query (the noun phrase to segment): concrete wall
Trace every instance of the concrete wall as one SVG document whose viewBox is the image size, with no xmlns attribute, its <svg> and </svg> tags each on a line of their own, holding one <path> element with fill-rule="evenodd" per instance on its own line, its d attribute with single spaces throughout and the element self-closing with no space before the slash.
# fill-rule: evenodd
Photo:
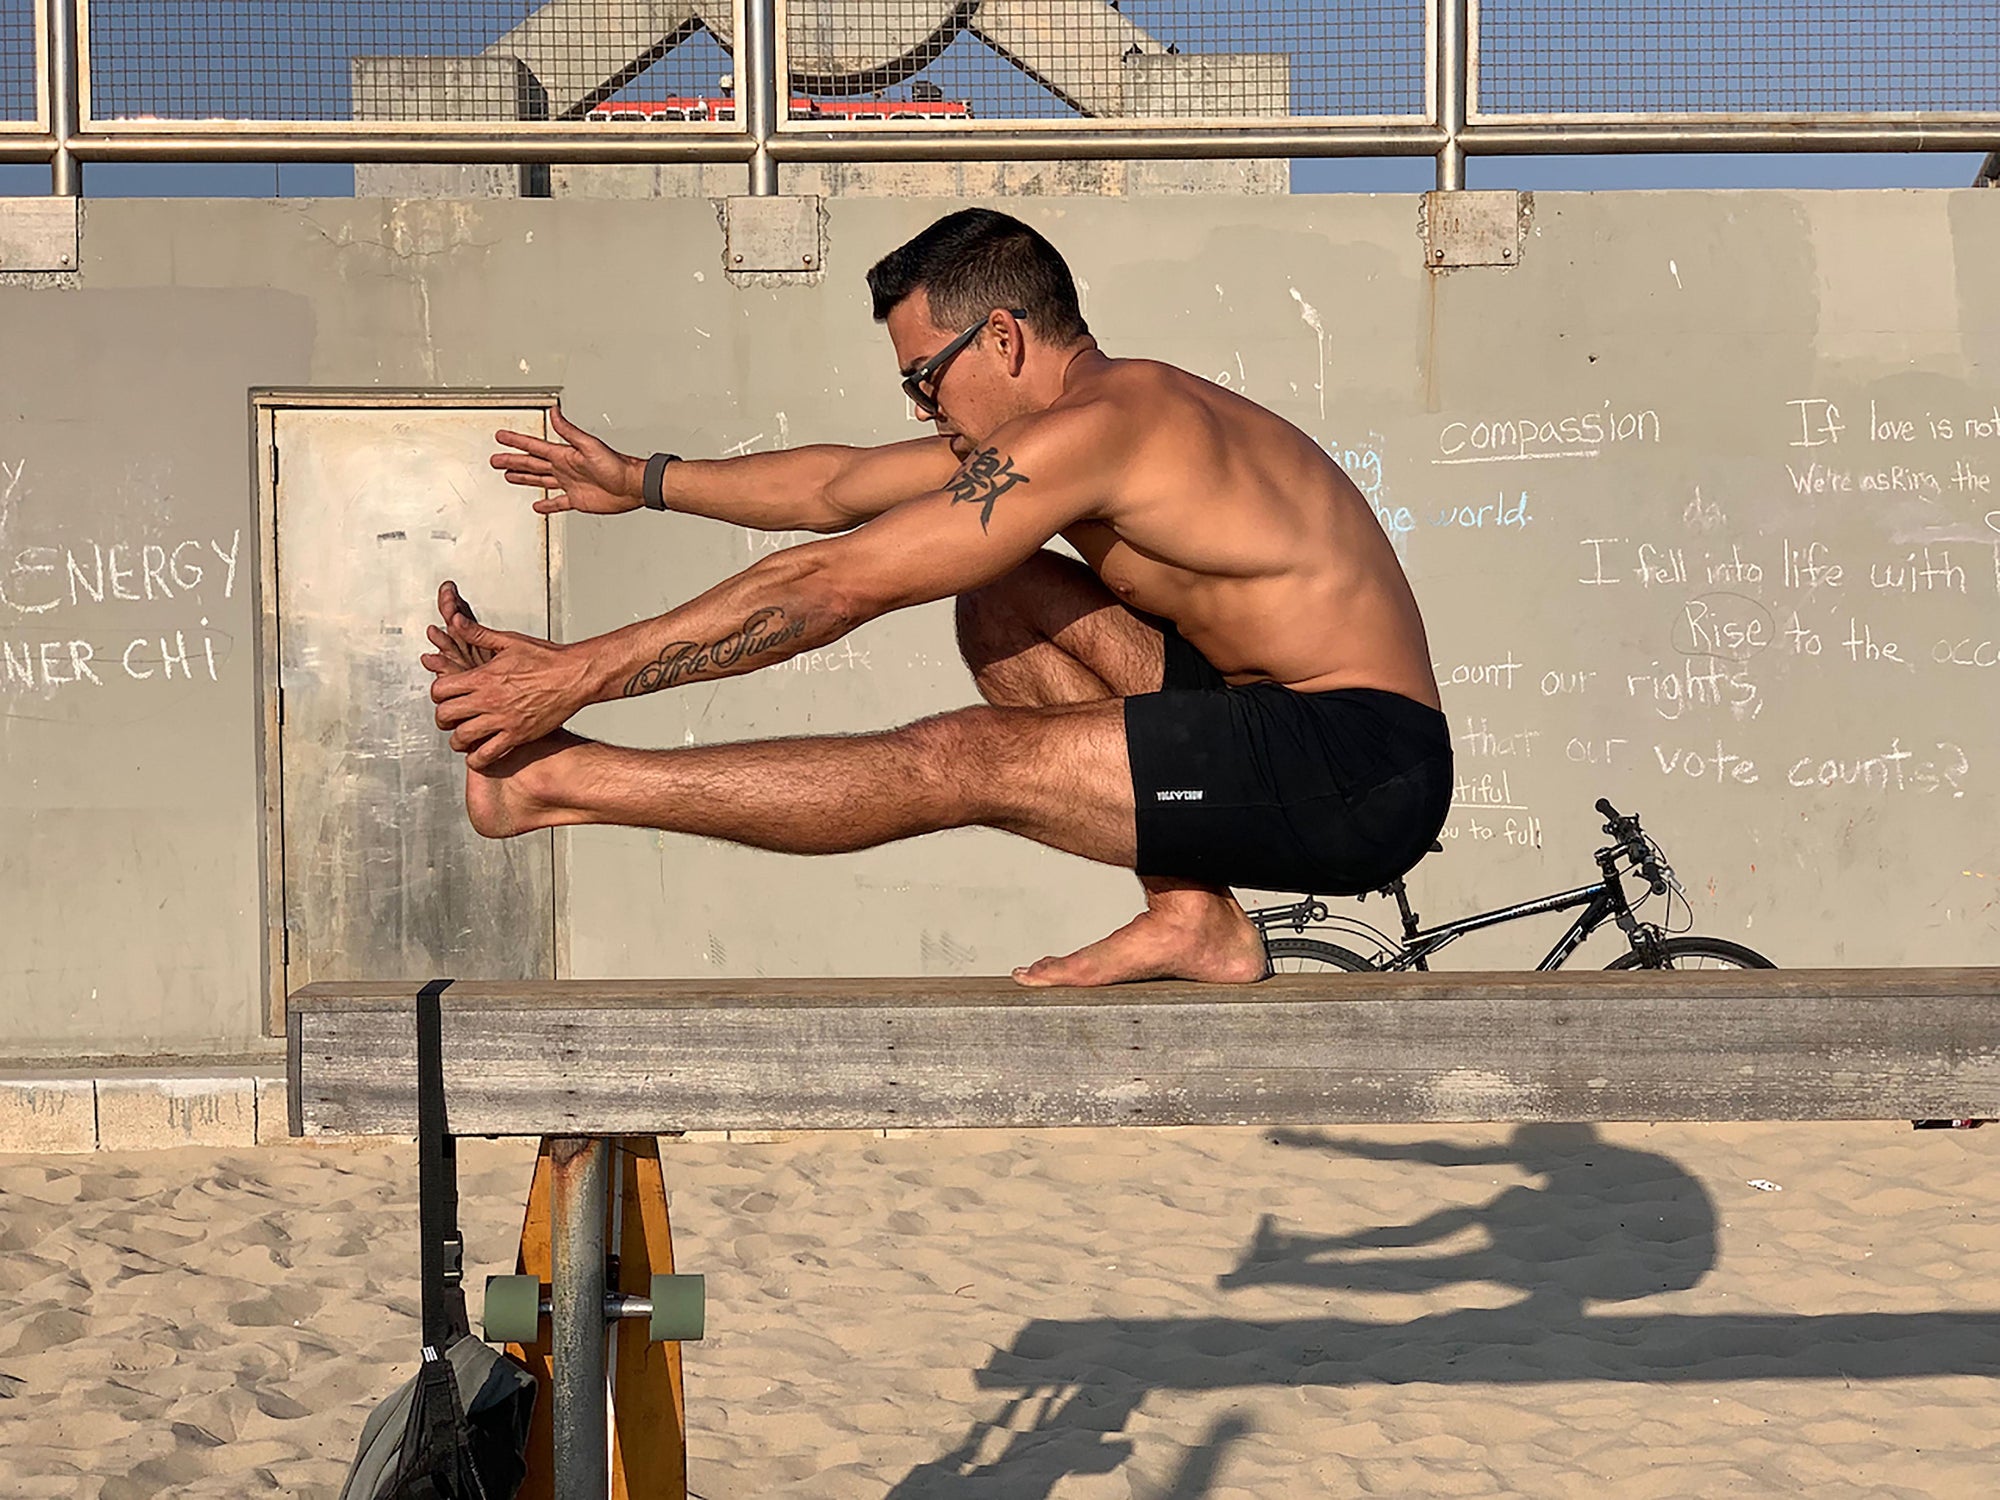
<svg viewBox="0 0 2000 1500">
<path fill-rule="evenodd" d="M 779 178 L 782 192 L 830 197 L 964 198 L 1172 196 L 1200 193 L 1219 195 L 1284 194 L 1290 191 L 1291 163 L 1284 159 L 1188 161 L 1071 160 L 1032 162 L 870 162 L 781 164 Z M 721 197 L 743 192 L 746 173 L 739 163 L 553 166 L 547 168 L 548 195 L 558 198 Z M 451 184 L 440 178 L 370 176 L 368 181 L 394 181 L 403 196 L 446 196 Z M 372 169 L 377 173 L 417 173 L 428 169 L 394 166 Z M 479 196 L 510 196 L 510 191 Z"/>
<path fill-rule="evenodd" d="M 1465 774 L 1445 853 L 1413 879 L 1433 917 L 1583 882 L 1596 836 L 1592 797 L 1628 802 L 1658 831 L 1693 895 L 1695 927 L 1757 944 L 1788 965 L 1990 961 L 2000 929 L 1990 830 L 2000 818 L 2000 410 L 2000 196 L 1966 193 L 1541 195 L 1519 265 L 1438 275 L 1424 269 L 1416 200 L 1400 197 L 1018 204 L 1070 255 L 1109 350 L 1171 359 L 1270 404 L 1343 458 L 1395 536 L 1425 605 Z M 629 450 L 717 454 L 819 440 L 884 441 L 911 431 L 860 277 L 869 261 L 955 203 L 834 201 L 823 282 L 741 288 L 726 277 L 711 203 L 572 201 L 90 202 L 79 275 L 0 283 L 0 1054 L 20 1060 L 262 1053 L 263 870 L 249 388 L 557 386 L 571 415 Z M 968 831 L 844 859 L 794 860 L 630 831 L 584 830 L 566 840 L 565 970 L 578 975 L 987 972 L 1095 937 L 1133 905 L 1128 878 L 992 834 Z M 845 645 L 752 677 L 590 711 L 581 727 L 622 741 L 663 745 L 886 725 L 970 699 L 941 606 L 868 625 Z M 646 514 L 558 526 L 560 630 L 574 636 L 659 610 L 790 539 Z M 1505 932 L 1451 950 L 1467 967 L 1530 960 L 1550 934 Z"/>
</svg>

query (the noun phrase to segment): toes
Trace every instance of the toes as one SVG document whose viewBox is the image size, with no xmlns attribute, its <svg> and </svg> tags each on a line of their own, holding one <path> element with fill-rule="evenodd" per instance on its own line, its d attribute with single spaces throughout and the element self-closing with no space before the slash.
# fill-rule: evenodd
<svg viewBox="0 0 2000 1500">
<path fill-rule="evenodd" d="M 1029 965 L 1015 968 L 1011 974 L 1017 983 L 1031 987 L 1047 987 L 1062 984 L 1060 959 L 1050 956 Z"/>
</svg>

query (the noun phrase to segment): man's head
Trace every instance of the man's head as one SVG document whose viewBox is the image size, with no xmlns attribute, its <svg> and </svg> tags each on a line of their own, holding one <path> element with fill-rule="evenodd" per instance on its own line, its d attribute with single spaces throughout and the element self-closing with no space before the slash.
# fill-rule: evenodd
<svg viewBox="0 0 2000 1500">
<path fill-rule="evenodd" d="M 1044 237 L 1017 219 L 990 210 L 970 209 L 944 217 L 878 262 L 868 273 L 875 319 L 887 325 L 903 375 L 920 377 L 913 399 L 966 453 L 1008 420 L 1048 406 L 1060 393 L 1062 372 L 1076 346 L 1089 338 L 1072 277 L 1060 255 Z"/>
</svg>

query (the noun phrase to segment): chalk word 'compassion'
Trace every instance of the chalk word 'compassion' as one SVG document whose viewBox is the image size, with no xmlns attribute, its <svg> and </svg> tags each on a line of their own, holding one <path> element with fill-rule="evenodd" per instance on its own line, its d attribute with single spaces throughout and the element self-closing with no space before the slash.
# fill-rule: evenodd
<svg viewBox="0 0 2000 1500">
<path fill-rule="evenodd" d="M 1439 451 L 1442 459 L 1516 459 L 1550 456 L 1586 456 L 1586 450 L 1600 450 L 1604 445 L 1628 442 L 1660 443 L 1661 422 L 1656 410 L 1618 411 L 1607 399 L 1601 407 L 1553 417 L 1511 417 L 1448 422 L 1439 433 Z"/>
</svg>

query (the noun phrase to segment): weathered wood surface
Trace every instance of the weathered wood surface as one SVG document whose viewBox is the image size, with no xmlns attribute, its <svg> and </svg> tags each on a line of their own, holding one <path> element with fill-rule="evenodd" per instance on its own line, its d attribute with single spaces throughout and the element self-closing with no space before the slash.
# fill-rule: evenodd
<svg viewBox="0 0 2000 1500">
<path fill-rule="evenodd" d="M 1000 979 L 454 983 L 441 1002 L 449 1124 L 456 1134 L 641 1134 L 723 1128 L 987 1127 L 1570 1120 L 1883 1119 L 2000 1116 L 2000 969 L 1915 969 L 1282 976 L 1248 988 L 1149 983 L 1106 990 L 1027 991 Z M 311 985 L 292 996 L 290 1038 L 296 1132 L 409 1134 L 415 1127 L 413 982 Z"/>
<path fill-rule="evenodd" d="M 682 1348 L 680 1342 L 652 1343 L 647 1320 L 622 1320 L 613 1328 L 612 1500 L 687 1500 L 686 1424 Z M 657 1141 L 649 1137 L 624 1138 L 615 1143 L 614 1184 L 623 1201 L 617 1243 L 619 1277 L 616 1289 L 629 1295 L 651 1296 L 651 1276 L 671 1274 L 675 1270 L 668 1203 Z"/>
</svg>

